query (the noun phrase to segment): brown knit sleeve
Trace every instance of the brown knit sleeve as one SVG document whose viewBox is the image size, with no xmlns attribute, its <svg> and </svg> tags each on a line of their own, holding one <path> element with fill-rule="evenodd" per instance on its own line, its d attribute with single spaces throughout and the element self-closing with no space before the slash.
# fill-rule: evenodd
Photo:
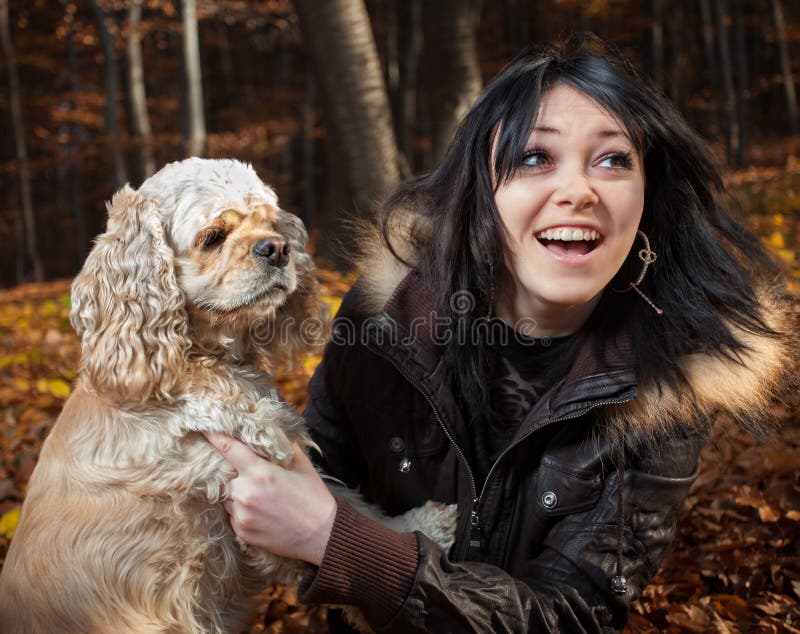
<svg viewBox="0 0 800 634">
<path fill-rule="evenodd" d="M 414 580 L 418 563 L 418 541 L 415 533 L 398 533 L 360 514 L 345 499 L 337 498 L 337 510 L 329 541 L 322 562 L 314 576 L 307 576 L 300 584 L 300 600 L 305 603 L 325 603 L 354 605 L 362 609 L 370 625 L 376 628 L 388 622 L 406 600 Z"/>
</svg>

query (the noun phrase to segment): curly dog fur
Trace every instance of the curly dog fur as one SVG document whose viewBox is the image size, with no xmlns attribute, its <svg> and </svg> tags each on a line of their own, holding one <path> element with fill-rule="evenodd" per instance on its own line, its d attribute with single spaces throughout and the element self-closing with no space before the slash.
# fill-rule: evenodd
<svg viewBox="0 0 800 634">
<path fill-rule="evenodd" d="M 324 343 L 327 313 L 319 297 L 313 262 L 305 250 L 307 235 L 300 219 L 280 209 L 275 193 L 245 164 L 232 160 L 189 159 L 166 166 L 135 191 L 126 185 L 109 202 L 107 231 L 99 236 L 72 288 L 72 324 L 83 340 L 78 382 L 44 445 L 29 485 L 21 518 L 0 578 L 0 627 L 9 632 L 233 632 L 245 624 L 249 598 L 276 580 L 290 584 L 298 578 L 299 564 L 247 547 L 235 537 L 219 500 L 234 472 L 200 432 L 213 429 L 235 436 L 272 461 L 286 465 L 292 457 L 292 443 L 308 444 L 301 419 L 280 402 L 262 367 L 271 368 Z"/>
</svg>

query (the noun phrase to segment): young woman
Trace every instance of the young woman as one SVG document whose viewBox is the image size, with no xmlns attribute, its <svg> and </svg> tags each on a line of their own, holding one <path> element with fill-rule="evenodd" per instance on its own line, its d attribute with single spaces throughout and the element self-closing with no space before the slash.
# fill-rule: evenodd
<svg viewBox="0 0 800 634">
<path fill-rule="evenodd" d="M 358 605 L 375 630 L 400 632 L 521 631 L 594 632 L 622 629 L 630 607 L 655 572 L 675 534 L 676 517 L 697 474 L 700 450 L 718 413 L 724 412 L 749 428 L 760 426 L 785 364 L 782 312 L 769 285 L 775 273 L 765 252 L 728 214 L 720 171 L 707 147 L 665 98 L 598 41 L 586 38 L 517 58 L 490 83 L 466 117 L 444 160 L 432 173 L 404 185 L 388 203 L 383 221 L 383 246 L 371 249 L 360 280 L 344 300 L 323 360 L 311 382 L 307 422 L 322 451 L 322 467 L 394 515 L 431 499 L 459 505 L 456 543 L 445 553 L 422 534 L 397 534 L 364 518 L 345 502 L 333 499 L 301 451 L 291 471 L 263 462 L 229 437 L 210 439 L 239 471 L 226 504 L 234 529 L 248 543 L 311 563 L 303 601 Z"/>
</svg>

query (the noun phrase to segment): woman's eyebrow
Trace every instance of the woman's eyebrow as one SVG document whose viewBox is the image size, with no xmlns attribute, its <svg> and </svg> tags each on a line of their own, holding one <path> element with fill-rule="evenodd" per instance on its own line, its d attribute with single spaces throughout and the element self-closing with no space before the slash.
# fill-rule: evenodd
<svg viewBox="0 0 800 634">
<path fill-rule="evenodd" d="M 598 132 L 596 136 L 603 138 L 618 137 L 622 137 L 627 138 L 626 134 L 619 130 L 604 130 L 599 132 Z"/>
<path fill-rule="evenodd" d="M 594 135 L 600 138 L 607 138 L 619 136 L 621 137 L 628 138 L 622 131 L 613 129 L 599 130 Z M 546 126 L 537 126 L 533 128 L 533 132 L 556 134 L 560 134 L 562 132 L 557 128 Z"/>
</svg>

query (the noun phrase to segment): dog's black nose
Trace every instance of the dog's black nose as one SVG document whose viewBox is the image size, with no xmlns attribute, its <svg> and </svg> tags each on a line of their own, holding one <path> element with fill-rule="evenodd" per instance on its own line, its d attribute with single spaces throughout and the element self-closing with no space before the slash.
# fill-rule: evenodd
<svg viewBox="0 0 800 634">
<path fill-rule="evenodd" d="M 285 239 L 279 236 L 262 239 L 253 247 L 253 252 L 255 256 L 266 258 L 267 262 L 272 266 L 283 267 L 288 263 L 290 250 L 289 246 Z"/>
</svg>

